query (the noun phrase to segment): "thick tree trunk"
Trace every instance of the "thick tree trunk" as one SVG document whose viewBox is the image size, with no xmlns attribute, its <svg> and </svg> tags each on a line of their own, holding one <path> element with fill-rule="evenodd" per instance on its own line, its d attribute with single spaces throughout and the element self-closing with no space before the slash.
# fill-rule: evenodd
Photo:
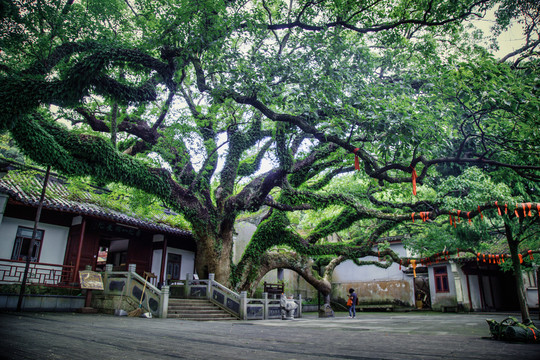
<svg viewBox="0 0 540 360">
<path fill-rule="evenodd" d="M 195 269 L 200 279 L 208 279 L 208 274 L 212 273 L 215 274 L 215 280 L 220 283 L 226 286 L 229 286 L 229 282 L 231 267 L 232 241 L 232 231 L 227 231 L 229 232 L 222 233 L 221 237 L 214 234 L 195 232 L 197 239 L 197 250 L 195 262 Z"/>
<path fill-rule="evenodd" d="M 523 324 L 529 324 L 531 320 L 524 290 L 523 278 L 522 274 L 521 265 L 518 253 L 518 247 L 519 243 L 513 239 L 512 233 L 511 229 L 509 225 L 505 224 L 506 236 L 509 247 L 513 265 L 514 274 L 516 282 L 518 300 L 521 312 L 522 320 Z"/>
</svg>

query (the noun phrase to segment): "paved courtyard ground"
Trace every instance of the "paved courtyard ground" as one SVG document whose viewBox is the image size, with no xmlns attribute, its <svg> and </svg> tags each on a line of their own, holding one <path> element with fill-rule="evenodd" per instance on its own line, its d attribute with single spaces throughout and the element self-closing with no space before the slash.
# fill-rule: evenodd
<svg viewBox="0 0 540 360">
<path fill-rule="evenodd" d="M 349 319 L 343 312 L 334 318 L 320 319 L 314 314 L 308 314 L 303 318 L 292 321 L 272 320 L 257 321 L 193 322 L 170 319 L 149 319 L 122 317 L 100 314 L 56 313 L 25 313 L 5 312 L 0 314 L 0 358 L 5 359 L 245 359 L 489 359 L 540 359 L 540 344 L 507 343 L 490 339 L 486 318 L 492 318 L 499 321 L 510 315 L 501 313 L 463 314 L 424 312 L 394 313 L 359 313 L 356 319 Z"/>
</svg>

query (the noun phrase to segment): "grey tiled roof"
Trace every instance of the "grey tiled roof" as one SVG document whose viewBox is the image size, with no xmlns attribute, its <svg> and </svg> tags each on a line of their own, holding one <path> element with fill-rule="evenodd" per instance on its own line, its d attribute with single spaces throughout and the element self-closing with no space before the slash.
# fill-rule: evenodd
<svg viewBox="0 0 540 360">
<path fill-rule="evenodd" d="M 46 209 L 97 218 L 118 223 L 137 227 L 141 229 L 161 233 L 186 237 L 187 236 L 191 237 L 191 232 L 184 230 L 162 223 L 156 217 L 155 221 L 148 219 L 142 219 L 134 213 L 127 213 L 112 209 L 100 204 L 96 204 L 92 197 L 91 193 L 80 192 L 75 196 L 69 192 L 64 179 L 51 175 L 48 185 L 43 207 Z M 10 196 L 10 198 L 25 205 L 36 207 L 39 205 L 44 176 L 40 174 L 33 176 L 19 177 L 11 176 L 12 170 L 7 175 L 0 179 L 0 193 L 4 193 Z M 97 193 L 107 191 L 96 187 L 93 191 Z M 24 186 L 20 183 L 24 180 Z"/>
</svg>

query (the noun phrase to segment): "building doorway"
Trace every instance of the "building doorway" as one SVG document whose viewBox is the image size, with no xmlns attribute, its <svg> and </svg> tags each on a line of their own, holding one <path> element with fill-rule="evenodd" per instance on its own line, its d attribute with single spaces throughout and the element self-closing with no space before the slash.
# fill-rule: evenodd
<svg viewBox="0 0 540 360">
<path fill-rule="evenodd" d="M 427 272 L 418 275 L 414 280 L 415 307 L 419 309 L 431 309 L 431 298 L 429 284 L 429 280 Z"/>
<path fill-rule="evenodd" d="M 180 280 L 181 272 L 181 268 L 182 256 L 178 254 L 168 254 L 167 258 L 166 275 L 166 276 L 168 283 L 174 282 Z"/>
<path fill-rule="evenodd" d="M 96 264 L 96 270 L 103 271 L 106 264 L 112 264 L 114 271 L 127 271 L 127 256 L 129 243 L 129 239 L 119 238 L 100 238 Z"/>
</svg>

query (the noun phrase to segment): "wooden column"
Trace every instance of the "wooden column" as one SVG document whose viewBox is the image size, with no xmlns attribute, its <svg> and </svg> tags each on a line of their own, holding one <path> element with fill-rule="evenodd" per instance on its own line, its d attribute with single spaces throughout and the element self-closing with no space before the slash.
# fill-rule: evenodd
<svg viewBox="0 0 540 360">
<path fill-rule="evenodd" d="M 22 308 L 22 303 L 25 291 L 29 268 L 31 260 L 31 256 L 33 252 L 35 244 L 37 233 L 37 229 L 39 221 L 40 221 L 41 213 L 45 197 L 46 190 L 50 175 L 51 167 L 52 166 L 48 166 L 46 172 L 39 202 L 35 218 L 32 236 L 29 246 L 22 283 L 20 288 L 17 306 L 17 312 L 20 312 Z M 41 245 L 40 248 L 41 251 Z"/>
<path fill-rule="evenodd" d="M 84 217 L 82 220 L 81 229 L 78 248 L 76 261 L 74 271 L 72 282 L 75 283 L 77 280 L 77 276 L 79 269 L 83 244 L 86 225 L 86 220 Z"/>
<path fill-rule="evenodd" d="M 164 236 L 163 246 L 161 263 L 160 278 L 160 282 L 161 284 L 165 284 L 166 279 L 165 276 L 165 271 L 167 255 L 167 237 Z"/>
</svg>

